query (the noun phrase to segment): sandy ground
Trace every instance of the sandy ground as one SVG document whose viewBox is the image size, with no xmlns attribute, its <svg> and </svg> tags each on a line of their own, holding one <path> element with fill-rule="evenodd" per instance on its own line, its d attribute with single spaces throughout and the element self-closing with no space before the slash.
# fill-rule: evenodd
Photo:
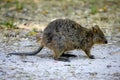
<svg viewBox="0 0 120 80">
<path fill-rule="evenodd" d="M 46 48 L 45 48 L 38 54 L 34 56 L 18 56 L 14 55 L 10 56 L 6 55 L 10 52 L 31 51 L 36 49 L 38 46 L 34 37 L 26 38 L 16 38 L 12 37 L 8 38 L 8 37 L 4 37 L 4 42 L 0 44 L 0 80 L 120 80 L 120 47 L 112 44 L 100 45 L 95 45 L 91 50 L 91 52 L 94 56 L 95 54 L 96 59 L 88 59 L 82 50 L 74 50 L 69 52 L 69 53 L 77 55 L 77 57 L 75 58 L 70 58 L 70 62 L 66 62 L 56 61 L 52 58 L 52 51 Z"/>
</svg>

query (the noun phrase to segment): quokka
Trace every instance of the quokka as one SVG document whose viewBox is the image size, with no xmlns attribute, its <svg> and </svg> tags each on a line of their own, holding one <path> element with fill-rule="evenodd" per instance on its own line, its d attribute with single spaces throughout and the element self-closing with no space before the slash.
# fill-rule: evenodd
<svg viewBox="0 0 120 80">
<path fill-rule="evenodd" d="M 22 52 L 14 53 L 8 53 L 11 55 L 34 55 L 40 52 L 43 47 L 47 47 L 52 50 L 53 50 L 54 53 L 53 56 L 54 59 L 60 61 L 69 61 L 69 57 L 75 57 L 75 55 L 70 54 L 66 54 L 65 52 L 70 50 L 79 49 L 83 50 L 90 59 L 94 59 L 95 57 L 92 55 L 91 55 L 90 51 L 93 45 L 96 44 L 107 44 L 107 41 L 102 31 L 99 27 L 100 26 L 96 25 L 93 27 L 89 29 L 81 26 L 80 24 L 76 23 L 76 22 L 69 19 L 57 19 L 49 23 L 47 27 L 44 30 L 43 35 L 41 41 L 41 45 L 38 49 L 38 50 L 32 52 L 20 53 Z"/>
</svg>

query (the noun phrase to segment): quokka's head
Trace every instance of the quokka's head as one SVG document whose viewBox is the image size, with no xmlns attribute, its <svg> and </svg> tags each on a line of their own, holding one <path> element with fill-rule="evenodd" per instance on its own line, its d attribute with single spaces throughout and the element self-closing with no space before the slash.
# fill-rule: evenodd
<svg viewBox="0 0 120 80">
<path fill-rule="evenodd" d="M 98 25 L 94 25 L 96 26 L 92 27 L 93 37 L 93 42 L 96 44 L 107 44 L 108 41 L 107 40 L 104 34 L 101 29 L 100 29 Z"/>
</svg>

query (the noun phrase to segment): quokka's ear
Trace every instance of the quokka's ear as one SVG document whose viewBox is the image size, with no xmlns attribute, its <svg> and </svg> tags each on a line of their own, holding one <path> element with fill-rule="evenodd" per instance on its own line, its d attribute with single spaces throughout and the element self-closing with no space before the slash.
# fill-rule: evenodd
<svg viewBox="0 0 120 80">
<path fill-rule="evenodd" d="M 98 25 L 94 25 L 92 28 L 92 31 L 95 32 L 96 32 L 100 29 Z"/>
</svg>

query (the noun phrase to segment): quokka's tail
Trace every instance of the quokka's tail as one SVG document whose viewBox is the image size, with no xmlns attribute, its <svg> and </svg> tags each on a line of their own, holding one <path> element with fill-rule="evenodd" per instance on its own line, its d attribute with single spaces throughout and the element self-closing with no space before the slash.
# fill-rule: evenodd
<svg viewBox="0 0 120 80">
<path fill-rule="evenodd" d="M 40 46 L 38 49 L 32 52 L 22 52 L 24 53 L 20 52 L 14 52 L 16 53 L 12 52 L 14 53 L 10 53 L 7 55 L 29 55 L 30 56 L 35 55 L 40 52 L 43 48 L 43 46 Z"/>
</svg>

